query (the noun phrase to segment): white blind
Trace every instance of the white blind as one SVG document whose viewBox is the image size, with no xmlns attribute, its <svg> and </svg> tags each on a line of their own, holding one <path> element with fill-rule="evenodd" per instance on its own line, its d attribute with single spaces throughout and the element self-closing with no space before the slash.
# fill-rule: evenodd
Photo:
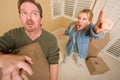
<svg viewBox="0 0 120 80">
<path fill-rule="evenodd" d="M 93 11 L 94 15 L 93 22 L 96 23 L 96 21 L 97 21 L 100 10 L 103 9 L 105 10 L 105 18 L 111 19 L 114 23 L 115 23 L 113 28 L 110 32 L 111 36 L 110 34 L 110 39 L 112 40 L 118 32 L 119 30 L 119 25 L 118 27 L 120 16 L 120 0 L 115 0 L 117 1 L 111 0 L 97 0 L 95 7 Z"/>
<path fill-rule="evenodd" d="M 119 37 L 120 34 L 120 33 L 116 35 L 116 36 L 113 41 L 112 39 L 108 44 L 101 52 L 106 54 L 112 58 L 118 61 L 120 61 L 120 35 Z"/>
<path fill-rule="evenodd" d="M 78 16 L 79 11 L 83 10 L 84 9 L 90 9 L 92 2 L 92 0 L 76 0 L 75 9 L 75 15 L 74 15 L 76 19 Z M 93 6 L 93 5 L 92 4 L 92 6 Z"/>
<path fill-rule="evenodd" d="M 110 41 L 106 47 L 102 50 L 104 54 L 105 53 L 109 55 L 113 58 L 119 61 L 120 61 L 120 0 L 114 0 L 116 1 L 112 0 L 97 0 L 97 2 L 94 9 L 94 15 L 95 13 L 94 17 L 95 15 L 94 20 L 96 23 L 97 17 L 98 15 L 100 10 L 103 8 L 105 11 L 105 18 L 111 19 L 114 23 L 114 25 L 111 31 L 110 32 Z"/>
<path fill-rule="evenodd" d="M 51 0 L 51 6 L 52 18 L 56 18 L 62 15 L 62 0 Z"/>
<path fill-rule="evenodd" d="M 94 0 L 63 0 L 65 1 L 64 4 L 65 2 L 64 7 L 64 16 L 66 16 L 70 17 L 74 19 L 77 18 L 79 11 L 83 10 L 81 9 L 89 8 L 93 8 L 90 6 L 93 6 L 93 1 L 96 1 Z"/>
<path fill-rule="evenodd" d="M 100 10 L 103 8 L 107 0 L 97 0 L 95 6 L 93 10 L 94 15 L 93 19 L 93 23 L 97 23 L 95 22 L 97 21 Z"/>
<path fill-rule="evenodd" d="M 63 0 L 65 1 L 64 4 L 64 15 L 68 16 L 69 17 L 73 17 L 74 8 L 75 2 L 75 0 Z"/>
<path fill-rule="evenodd" d="M 114 26 L 110 32 L 111 36 L 111 40 L 115 38 L 114 37 L 120 32 L 120 0 L 116 0 L 113 4 L 116 4 L 113 6 L 112 4 L 113 8 L 114 9 L 110 10 L 109 14 L 110 13 L 112 14 L 107 16 L 111 19 L 112 19 L 113 23 L 114 21 Z"/>
<path fill-rule="evenodd" d="M 118 39 L 113 43 L 115 44 L 113 44 L 107 49 L 107 53 L 112 54 L 110 55 L 117 57 L 115 58 L 120 58 L 120 38 Z"/>
<path fill-rule="evenodd" d="M 60 16 L 61 15 L 66 16 L 73 19 L 77 18 L 79 11 L 86 8 L 92 8 L 93 6 L 93 2 L 94 4 L 95 0 L 51 0 L 51 6 L 52 12 L 51 10 L 52 14 L 52 18 L 53 16 L 54 18 Z M 64 8 L 64 10 L 61 9 Z M 65 7 L 62 7 L 63 6 Z M 63 11 L 65 12 L 62 12 Z"/>
</svg>

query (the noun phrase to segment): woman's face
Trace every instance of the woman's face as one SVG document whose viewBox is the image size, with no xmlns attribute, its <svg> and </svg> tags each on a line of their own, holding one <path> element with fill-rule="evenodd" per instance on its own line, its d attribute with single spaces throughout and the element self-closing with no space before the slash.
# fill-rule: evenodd
<svg viewBox="0 0 120 80">
<path fill-rule="evenodd" d="M 85 13 L 81 12 L 80 14 L 79 12 L 77 23 L 77 29 L 78 31 L 84 28 L 92 22 L 89 20 L 89 17 L 87 13 Z"/>
</svg>

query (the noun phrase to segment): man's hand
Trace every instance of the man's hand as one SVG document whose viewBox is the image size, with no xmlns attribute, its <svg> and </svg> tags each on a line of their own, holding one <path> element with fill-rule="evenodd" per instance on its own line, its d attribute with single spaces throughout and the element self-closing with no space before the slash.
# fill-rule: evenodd
<svg viewBox="0 0 120 80">
<path fill-rule="evenodd" d="M 97 35 L 98 34 L 103 33 L 105 31 L 110 31 L 111 30 L 113 26 L 113 22 L 111 20 L 107 19 L 104 18 L 105 11 L 103 10 L 101 10 L 98 17 L 98 20 L 94 28 L 94 29 Z"/>
<path fill-rule="evenodd" d="M 7 55 L 7 59 L 3 61 L 2 68 L 2 74 L 3 72 L 2 80 L 23 80 L 23 78 L 21 76 L 21 71 L 23 70 L 25 71 L 30 75 L 34 74 L 33 73 L 31 67 L 30 69 L 30 64 L 34 64 L 33 63 L 31 58 L 27 56 L 23 56 L 11 55 Z"/>
</svg>

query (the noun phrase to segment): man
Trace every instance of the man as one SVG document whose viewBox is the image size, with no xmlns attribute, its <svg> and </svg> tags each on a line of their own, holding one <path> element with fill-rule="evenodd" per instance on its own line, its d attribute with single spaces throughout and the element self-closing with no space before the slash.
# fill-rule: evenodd
<svg viewBox="0 0 120 80">
<path fill-rule="evenodd" d="M 58 63 L 59 55 L 58 53 L 59 49 L 57 45 L 57 41 L 55 37 L 53 35 L 42 29 L 42 9 L 39 3 L 38 3 L 33 0 L 19 0 L 18 3 L 18 8 L 20 16 L 20 19 L 23 25 L 23 27 L 18 28 L 11 30 L 6 33 L 1 37 L 0 38 L 0 68 L 2 68 L 3 76 L 2 75 L 2 80 L 23 80 L 20 74 L 21 69 L 25 70 L 29 75 L 32 75 L 33 73 L 30 67 L 30 64 L 33 64 L 32 59 L 30 57 L 26 56 L 20 56 L 9 54 L 2 54 L 4 53 L 8 53 L 16 49 L 35 42 L 38 42 L 41 46 L 50 65 L 50 74 L 51 80 L 57 80 L 58 74 Z"/>
</svg>

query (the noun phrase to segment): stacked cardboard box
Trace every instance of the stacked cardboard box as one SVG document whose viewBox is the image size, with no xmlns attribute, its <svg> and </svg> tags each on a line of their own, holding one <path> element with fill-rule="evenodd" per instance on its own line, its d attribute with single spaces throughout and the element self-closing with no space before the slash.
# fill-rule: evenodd
<svg viewBox="0 0 120 80">
<path fill-rule="evenodd" d="M 109 67 L 107 65 L 101 57 L 91 57 L 90 59 L 89 57 L 87 61 L 86 59 L 86 64 L 91 75 L 97 74 L 101 74 L 106 72 L 109 71 Z"/>
<path fill-rule="evenodd" d="M 88 55 L 85 62 L 86 62 L 86 65 L 91 75 L 100 74 L 104 73 L 110 70 L 109 69 L 109 68 L 102 58 L 103 57 L 99 57 L 99 53 L 101 50 L 102 49 L 106 46 L 110 39 L 110 34 L 108 34 L 110 33 L 106 34 L 106 36 L 102 38 L 97 40 L 93 39 L 90 41 L 88 51 Z"/>
<path fill-rule="evenodd" d="M 91 56 L 98 56 L 99 54 L 98 53 L 107 45 L 110 40 L 110 34 L 108 32 L 103 38 L 99 39 L 92 39 L 89 43 L 88 50 L 88 54 L 89 58 Z"/>
</svg>

